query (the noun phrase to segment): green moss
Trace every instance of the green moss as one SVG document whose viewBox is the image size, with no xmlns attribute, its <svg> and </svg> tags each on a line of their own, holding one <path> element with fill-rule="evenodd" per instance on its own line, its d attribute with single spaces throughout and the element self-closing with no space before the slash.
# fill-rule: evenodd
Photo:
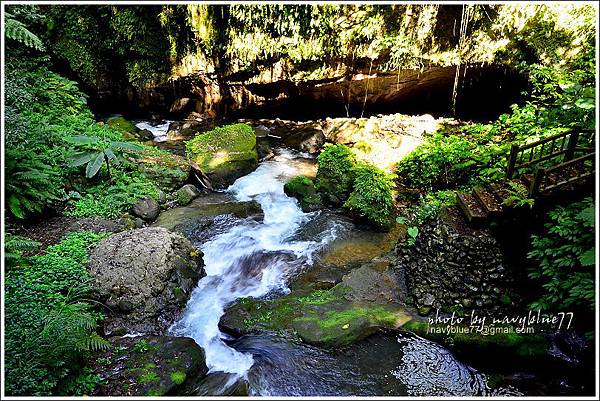
<svg viewBox="0 0 600 401">
<path fill-rule="evenodd" d="M 284 185 L 284 192 L 289 196 L 297 198 L 304 210 L 314 205 L 321 205 L 321 196 L 317 192 L 313 181 L 308 177 L 302 175 L 293 178 Z"/>
<path fill-rule="evenodd" d="M 395 327 L 398 319 L 396 312 L 393 308 L 380 305 L 355 304 L 346 300 L 345 295 L 350 291 L 349 287 L 340 284 L 328 290 L 318 290 L 305 295 L 290 294 L 283 297 L 267 301 L 252 299 L 245 299 L 237 305 L 243 308 L 246 316 L 251 316 L 243 321 L 245 327 L 250 330 L 261 329 L 292 332 L 307 343 L 329 347 L 348 345 L 370 334 L 379 327 Z"/>
<path fill-rule="evenodd" d="M 186 377 L 186 373 L 182 371 L 177 371 L 172 373 L 171 373 L 170 377 L 173 382 L 174 383 L 178 385 L 182 384 L 185 381 Z"/>
<path fill-rule="evenodd" d="M 355 157 L 350 148 L 342 144 L 333 145 L 327 144 L 318 158 L 318 169 L 316 177 L 316 187 L 319 192 L 323 193 L 329 202 L 335 204 L 339 204 L 345 201 L 348 197 L 351 191 L 354 180 L 354 169 L 356 162 Z"/>
<path fill-rule="evenodd" d="M 146 384 L 156 382 L 160 380 L 159 376 L 154 372 L 146 372 L 141 375 L 137 378 L 138 383 L 142 384 Z"/>
<path fill-rule="evenodd" d="M 392 177 L 376 167 L 369 164 L 361 164 L 355 170 L 355 177 L 353 185 L 353 191 L 348 199 L 343 206 L 375 226 L 381 229 L 385 229 L 389 228 L 393 206 L 393 197 L 392 190 L 393 186 Z"/>
<path fill-rule="evenodd" d="M 189 158 L 193 159 L 203 171 L 207 172 L 219 169 L 231 169 L 240 167 L 250 162 L 255 163 L 258 158 L 256 148 L 256 138 L 253 130 L 248 124 L 234 124 L 215 128 L 216 129 L 201 134 L 186 142 L 186 148 Z"/>
<path fill-rule="evenodd" d="M 110 128 L 123 134 L 127 133 L 134 134 L 138 132 L 139 130 L 135 125 L 121 116 L 116 116 L 118 117 L 113 117 L 109 118 L 106 122 L 109 127 Z"/>
<path fill-rule="evenodd" d="M 181 288 L 179 287 L 175 287 L 173 290 L 173 295 L 178 299 L 182 297 L 183 296 L 183 292 Z"/>
</svg>

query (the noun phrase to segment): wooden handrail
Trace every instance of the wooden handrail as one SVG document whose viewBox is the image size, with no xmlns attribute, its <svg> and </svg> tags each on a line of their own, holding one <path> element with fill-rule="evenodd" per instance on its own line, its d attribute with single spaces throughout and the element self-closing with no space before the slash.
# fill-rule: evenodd
<svg viewBox="0 0 600 401">
<path fill-rule="evenodd" d="M 563 155 L 562 162 L 570 161 L 575 156 L 575 152 L 586 152 L 593 151 L 593 148 L 577 146 L 581 133 L 594 133 L 595 131 L 591 129 L 583 129 L 575 128 L 564 132 L 553 135 L 525 145 L 520 145 L 512 144 L 507 163 L 507 178 L 512 178 L 514 174 L 518 169 L 534 165 L 544 161 L 556 158 Z M 549 152 L 544 152 L 546 144 L 550 143 Z M 524 154 L 529 149 L 529 160 L 522 161 L 528 157 Z M 539 155 L 534 154 L 539 146 Z M 555 149 L 556 145 L 558 145 L 556 152 Z M 559 144 L 555 144 L 558 140 Z"/>
<path fill-rule="evenodd" d="M 531 183 L 529 190 L 529 196 L 534 197 L 542 192 L 547 191 L 587 178 L 594 175 L 594 170 L 592 167 L 592 171 L 580 170 L 576 175 L 554 183 L 550 185 L 546 185 L 547 178 L 553 173 L 560 170 L 565 170 L 570 167 L 584 162 L 590 159 L 595 161 L 595 152 L 592 152 L 577 158 L 569 160 L 551 167 L 547 168 L 542 167 L 538 168 Z"/>
</svg>

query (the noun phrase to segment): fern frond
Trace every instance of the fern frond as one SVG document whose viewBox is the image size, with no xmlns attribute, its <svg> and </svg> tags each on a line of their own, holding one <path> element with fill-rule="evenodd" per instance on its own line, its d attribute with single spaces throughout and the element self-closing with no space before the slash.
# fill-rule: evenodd
<svg viewBox="0 0 600 401">
<path fill-rule="evenodd" d="M 35 49 L 39 51 L 45 50 L 42 41 L 33 33 L 26 28 L 24 24 L 19 21 L 15 19 L 13 15 L 9 13 L 5 13 L 5 37 L 23 44 L 27 46 Z"/>
</svg>

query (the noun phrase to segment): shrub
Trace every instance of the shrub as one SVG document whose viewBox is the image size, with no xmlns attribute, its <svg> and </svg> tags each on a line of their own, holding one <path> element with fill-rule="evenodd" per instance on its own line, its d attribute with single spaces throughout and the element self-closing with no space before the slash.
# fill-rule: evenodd
<svg viewBox="0 0 600 401">
<path fill-rule="evenodd" d="M 89 284 L 90 278 L 86 268 L 89 247 L 104 237 L 91 232 L 80 232 L 71 234 L 58 244 L 47 248 L 46 253 L 27 258 L 27 264 L 8 270 L 5 279 L 5 333 L 6 393 L 12 395 L 49 395 L 58 393 L 61 386 L 66 386 L 76 393 L 79 386 L 70 385 L 83 380 L 83 376 L 88 376 L 87 383 L 91 375 L 83 370 L 83 364 L 89 351 L 107 347 L 107 342 L 96 334 L 96 324 L 101 315 L 92 311 L 90 304 L 85 301 L 85 296 L 90 290 Z"/>
<path fill-rule="evenodd" d="M 71 201 L 65 213 L 66 215 L 76 217 L 92 217 L 97 216 L 109 218 L 117 218 L 127 211 L 141 198 L 148 196 L 158 201 L 159 193 L 159 189 L 154 183 L 138 173 L 128 173 L 117 170 L 113 177 L 113 182 L 104 182 L 89 188 L 85 188 L 87 193 L 79 198 Z"/>
<path fill-rule="evenodd" d="M 383 171 L 370 164 L 362 163 L 357 166 L 354 170 L 354 177 L 353 190 L 348 200 L 344 203 L 344 207 L 355 213 L 377 227 L 384 229 L 388 227 L 390 223 L 390 219 L 393 207 L 393 198 L 392 194 L 393 184 L 391 177 Z"/>
<path fill-rule="evenodd" d="M 562 308 L 581 307 L 594 311 L 595 289 L 594 275 L 595 265 L 595 250 L 594 246 L 595 220 L 594 200 L 587 198 L 581 202 L 577 202 L 566 207 L 559 207 L 548 213 L 549 220 L 545 225 L 545 232 L 539 235 L 532 235 L 532 249 L 527 256 L 538 265 L 529 271 L 529 278 L 537 280 L 541 283 L 544 293 L 540 299 L 531 304 L 531 308 L 546 310 L 553 308 Z"/>
<path fill-rule="evenodd" d="M 329 202 L 335 204 L 341 204 L 348 198 L 352 189 L 354 181 L 354 170 L 356 163 L 355 157 L 350 148 L 342 144 L 331 145 L 327 144 L 317 159 L 318 163 L 318 169 L 316 177 L 316 186 L 318 190 L 324 194 Z"/>
</svg>

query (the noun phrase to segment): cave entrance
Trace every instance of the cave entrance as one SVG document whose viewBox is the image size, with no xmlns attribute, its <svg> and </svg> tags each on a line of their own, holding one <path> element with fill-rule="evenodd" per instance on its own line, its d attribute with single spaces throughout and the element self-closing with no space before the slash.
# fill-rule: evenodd
<svg viewBox="0 0 600 401">
<path fill-rule="evenodd" d="M 479 66 L 470 65 L 461 67 L 458 81 L 454 112 L 453 111 L 453 95 L 456 67 L 437 67 L 424 71 L 405 71 L 401 74 L 386 74 L 350 80 L 337 80 L 294 83 L 287 81 L 262 84 L 251 84 L 246 87 L 254 94 L 267 99 L 259 105 L 252 106 L 234 113 L 236 118 L 277 118 L 300 121 L 336 117 L 368 117 L 373 115 L 398 113 L 409 114 L 431 114 L 437 117 L 448 116 L 466 120 L 486 121 L 495 119 L 501 114 L 510 111 L 510 105 L 519 102 L 528 86 L 527 77 L 510 68 L 502 66 Z"/>
</svg>

